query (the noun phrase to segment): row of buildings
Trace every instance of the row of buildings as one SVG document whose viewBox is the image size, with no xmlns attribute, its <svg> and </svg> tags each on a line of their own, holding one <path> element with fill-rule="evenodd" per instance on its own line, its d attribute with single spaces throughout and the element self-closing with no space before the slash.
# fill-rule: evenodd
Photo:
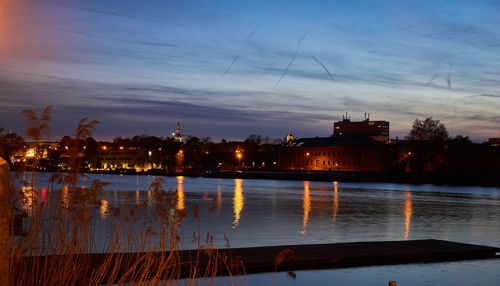
<svg viewBox="0 0 500 286">
<path fill-rule="evenodd" d="M 384 172 L 391 168 L 398 168 L 406 172 L 413 170 L 435 171 L 445 161 L 454 162 L 461 152 L 475 152 L 476 156 L 490 158 L 488 147 L 500 146 L 498 138 L 491 138 L 483 148 L 478 144 L 456 146 L 450 149 L 433 144 L 429 145 L 415 145 L 410 142 L 389 139 L 390 125 L 388 121 L 372 121 L 367 115 L 362 121 L 353 121 L 347 113 L 341 121 L 334 122 L 332 133 L 329 137 L 295 138 L 290 131 L 281 143 L 256 140 L 250 136 L 246 141 L 216 143 L 194 137 L 182 137 L 179 121 L 176 131 L 172 133 L 172 137 L 162 138 L 151 136 L 116 140 L 112 142 L 98 142 L 90 138 L 78 144 L 78 148 L 74 148 L 74 144 L 68 136 L 57 142 L 28 142 L 11 157 L 12 162 L 42 170 L 69 169 L 68 163 L 72 153 L 81 159 L 81 167 L 91 171 L 123 171 L 140 172 L 200 174 L 204 170 L 260 170 L 346 172 Z M 465 148 L 464 151 L 451 152 L 458 148 Z"/>
<path fill-rule="evenodd" d="M 84 161 L 82 167 L 94 171 L 130 170 L 138 172 L 154 170 L 164 170 L 180 172 L 195 165 L 204 165 L 193 167 L 210 168 L 220 168 L 226 170 L 258 168 L 298 171 L 383 171 L 389 159 L 389 121 L 372 121 L 367 117 L 361 121 L 352 121 L 347 113 L 342 121 L 334 122 L 332 135 L 328 137 L 303 138 L 297 139 L 290 132 L 283 143 L 264 150 L 249 146 L 247 142 L 232 142 L 223 148 L 214 144 L 210 147 L 206 146 L 193 151 L 200 153 L 206 162 L 209 158 L 212 164 L 200 164 L 200 160 L 190 162 L 186 162 L 183 146 L 187 145 L 181 133 L 180 123 L 177 121 L 177 128 L 170 139 L 174 144 L 167 146 L 160 144 L 151 144 L 147 147 L 129 146 L 108 142 L 85 142 L 80 145 L 77 155 Z M 63 139 L 59 142 L 29 142 L 12 157 L 13 162 L 21 162 L 35 166 L 42 170 L 47 167 L 39 162 L 55 161 L 55 153 L 59 154 L 57 167 L 61 169 L 68 169 L 66 158 L 72 143 Z M 164 150 L 168 148 L 176 150 Z"/>
</svg>

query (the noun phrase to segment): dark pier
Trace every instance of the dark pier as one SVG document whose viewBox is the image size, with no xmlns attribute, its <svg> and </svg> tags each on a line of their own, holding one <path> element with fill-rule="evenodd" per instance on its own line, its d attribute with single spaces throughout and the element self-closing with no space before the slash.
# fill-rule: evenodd
<svg viewBox="0 0 500 286">
<path fill-rule="evenodd" d="M 82 259 L 90 262 L 91 269 L 97 269 L 105 261 L 115 261 L 120 273 L 124 273 L 132 267 L 139 267 L 145 261 L 154 267 L 171 254 L 175 256 L 179 262 L 177 278 L 200 276 L 227 275 L 229 270 L 232 274 L 244 274 L 268 272 L 351 267 L 359 266 L 386 265 L 413 263 L 424 263 L 473 259 L 499 258 L 500 248 L 429 239 L 431 240 L 422 240 L 342 243 L 309 245 L 294 245 L 242 248 L 222 249 L 208 251 L 202 250 L 185 250 L 172 253 L 168 252 L 103 254 L 80 254 L 69 259 L 73 261 Z M 26 263 L 50 263 L 54 257 L 31 257 L 26 259 Z M 218 264 L 216 273 L 204 273 L 204 269 L 213 269 L 214 263 Z"/>
</svg>

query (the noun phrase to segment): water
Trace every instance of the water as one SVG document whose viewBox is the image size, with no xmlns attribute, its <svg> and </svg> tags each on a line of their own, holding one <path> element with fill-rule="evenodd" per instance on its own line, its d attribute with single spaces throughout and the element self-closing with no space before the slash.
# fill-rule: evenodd
<svg viewBox="0 0 500 286">
<path fill-rule="evenodd" d="M 225 247 L 224 234 L 229 238 L 231 247 L 243 247 L 292 244 L 305 244 L 362 241 L 421 239 L 432 238 L 500 247 L 500 188 L 389 184 L 383 183 L 304 182 L 296 181 L 222 179 L 179 177 L 165 177 L 164 189 L 174 191 L 178 199 L 176 207 L 187 211 L 188 217 L 183 221 L 181 229 L 184 239 L 184 247 L 189 249 L 191 236 L 199 226 L 202 234 L 209 232 L 214 234 L 216 247 Z M 367 267 L 314 271 L 296 271 L 295 276 L 277 272 L 275 285 L 387 285 L 389 280 L 396 280 L 399 285 L 497 285 L 500 280 L 500 259 L 457 262 Z M 89 187 L 91 180 L 96 179 L 111 183 L 103 194 L 104 206 L 97 210 L 103 221 L 110 219 L 109 208 L 123 206 L 128 197 L 133 203 L 148 202 L 147 207 L 138 215 L 146 221 L 154 214 L 154 204 L 147 186 L 156 178 L 152 176 L 91 175 L 80 183 Z M 247 276 L 250 285 L 272 284 L 273 274 L 260 274 Z M 47 188 L 50 174 L 37 174 L 37 186 Z M 190 215 L 196 203 L 200 208 L 200 220 L 195 220 Z"/>
</svg>

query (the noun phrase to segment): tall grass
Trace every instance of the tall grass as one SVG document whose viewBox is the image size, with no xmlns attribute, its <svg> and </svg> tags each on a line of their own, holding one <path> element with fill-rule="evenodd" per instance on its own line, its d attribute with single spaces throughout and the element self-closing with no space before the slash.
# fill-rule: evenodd
<svg viewBox="0 0 500 286">
<path fill-rule="evenodd" d="M 183 241 L 179 233 L 179 226 L 186 215 L 186 211 L 176 209 L 176 196 L 162 188 L 164 181 L 161 177 L 153 181 L 148 191 L 152 193 L 154 207 L 154 219 L 149 226 L 138 215 L 147 203 L 131 203 L 130 197 L 121 207 L 109 207 L 107 220 L 99 219 L 97 210 L 104 207 L 100 197 L 108 184 L 95 179 L 88 188 L 79 187 L 79 179 L 87 176 L 80 173 L 79 143 L 91 135 L 97 121 L 89 121 L 85 118 L 80 121 L 71 146 L 67 151 L 69 166 L 68 172 L 52 175 L 48 189 L 44 194 L 36 187 L 35 174 L 31 173 L 31 180 L 24 180 L 22 191 L 13 191 L 13 195 L 18 194 L 17 199 L 12 200 L 12 208 L 25 210 L 29 214 L 25 220 L 25 236 L 10 236 L 10 285 L 108 285 L 133 283 L 174 285 L 178 284 L 199 285 L 223 284 L 223 280 L 218 280 L 216 276 L 223 271 L 228 274 L 232 283 L 231 263 L 214 248 L 212 234 L 202 238 L 199 229 L 193 238 L 198 249 L 187 254 L 181 251 Z M 40 118 L 31 111 L 23 111 L 30 123 L 27 135 L 37 140 L 48 133 L 49 128 L 46 122 L 50 120 L 50 108 L 46 108 Z M 193 218 L 199 219 L 197 206 L 193 211 Z"/>
</svg>

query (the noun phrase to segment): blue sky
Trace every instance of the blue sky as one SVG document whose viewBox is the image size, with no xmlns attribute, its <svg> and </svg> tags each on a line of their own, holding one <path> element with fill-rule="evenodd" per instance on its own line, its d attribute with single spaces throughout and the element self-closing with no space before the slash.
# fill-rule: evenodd
<svg viewBox="0 0 500 286">
<path fill-rule="evenodd" d="M 500 5 L 497 1 L 158 1 L 92 0 L 0 0 L 0 126 L 23 134 L 26 128 L 20 111 L 27 108 L 37 110 L 53 104 L 53 140 L 72 132 L 80 118 L 87 117 L 101 121 L 94 135 L 99 139 L 146 134 L 168 137 L 180 117 L 184 133 L 200 137 L 243 139 L 252 134 L 283 138 L 291 128 L 297 137 L 330 136 L 333 123 L 349 111 L 353 120 L 362 119 L 365 112 L 370 112 L 372 120 L 388 120 L 391 124 L 391 137 L 406 136 L 414 119 L 430 116 L 443 121 L 452 135 L 465 134 L 479 141 L 500 135 Z"/>
</svg>

